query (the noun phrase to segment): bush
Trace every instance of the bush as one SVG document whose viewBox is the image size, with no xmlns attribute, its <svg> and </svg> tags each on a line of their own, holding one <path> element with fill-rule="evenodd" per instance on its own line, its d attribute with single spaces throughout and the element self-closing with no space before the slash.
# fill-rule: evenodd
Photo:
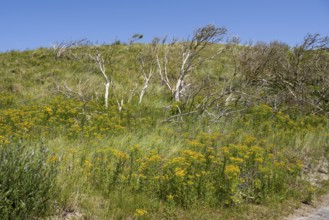
<svg viewBox="0 0 329 220">
<path fill-rule="evenodd" d="M 18 144 L 0 144 L 0 219 L 29 219 L 43 217 L 49 214 L 54 206 L 53 205 L 57 194 L 56 181 L 56 158 L 50 157 L 47 148 L 42 146 L 38 148 L 25 146 Z"/>
</svg>

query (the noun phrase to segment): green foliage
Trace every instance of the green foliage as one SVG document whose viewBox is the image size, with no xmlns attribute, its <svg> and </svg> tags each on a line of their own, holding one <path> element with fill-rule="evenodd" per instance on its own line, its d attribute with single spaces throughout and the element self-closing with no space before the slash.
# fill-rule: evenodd
<svg viewBox="0 0 329 220">
<path fill-rule="evenodd" d="M 95 216 L 103 219 L 136 218 L 156 219 L 167 218 L 187 219 L 207 216 L 229 218 L 243 215 L 253 204 L 260 204 L 269 213 L 280 208 L 270 206 L 271 202 L 278 202 L 282 205 L 292 197 L 311 202 L 314 193 L 301 177 L 302 166 L 310 159 L 316 161 L 324 155 L 328 156 L 328 121 L 324 86 L 317 79 L 322 77 L 322 66 L 315 76 L 307 82 L 309 94 L 301 97 L 306 100 L 315 96 L 321 101 L 320 109 L 303 102 L 289 102 L 292 98 L 287 86 L 284 91 L 290 94 L 287 99 L 283 99 L 281 87 L 275 87 L 274 73 L 279 67 L 273 60 L 263 65 L 262 61 L 267 53 L 248 58 L 251 62 L 241 63 L 234 53 L 248 52 L 248 47 L 234 45 L 214 62 L 203 62 L 194 69 L 188 81 L 191 85 L 186 87 L 184 99 L 174 103 L 171 93 L 155 71 L 141 104 L 137 103 L 144 81 L 137 58 L 151 45 L 135 44 L 127 45 L 117 42 L 112 45 L 104 45 L 97 48 L 105 55 L 107 72 L 114 78 L 114 88 L 110 92 L 108 109 L 104 108 L 102 75 L 88 55 L 93 55 L 95 48 L 84 45 L 73 47 L 57 57 L 53 50 L 41 48 L 37 50 L 20 52 L 14 51 L 0 54 L 0 197 L 0 215 L 4 218 L 46 218 L 59 211 L 80 211 L 88 217 Z M 179 70 L 180 51 L 178 42 L 169 55 L 168 75 L 170 82 L 174 82 L 176 77 L 174 70 Z M 288 59 L 293 65 L 297 52 L 273 43 L 270 47 L 279 48 L 274 58 Z M 310 60 L 323 56 L 326 52 L 308 51 L 302 63 L 303 73 Z M 213 44 L 199 54 L 206 57 L 224 46 Z M 50 149 L 38 146 L 43 136 Z M 123 99 L 123 108 L 119 112 L 116 98 Z M 158 66 L 154 60 L 149 66 L 150 70 Z M 164 52 L 165 45 L 159 45 L 160 55 Z M 264 46 L 258 45 L 250 50 L 255 51 Z M 265 86 L 263 78 L 272 84 Z M 309 194 L 300 196 L 305 189 Z M 231 210 L 239 210 L 240 215 Z"/>
<path fill-rule="evenodd" d="M 0 93 L 0 109 L 3 108 L 7 108 L 5 107 L 11 106 L 15 104 L 15 100 L 16 98 L 13 94 L 9 93 Z"/>
<path fill-rule="evenodd" d="M 43 146 L 39 147 L 35 146 L 31 147 L 18 144 L 0 144 L 0 211 L 0 217 L 3 219 L 29 219 L 41 217 L 45 217 L 52 213 L 56 199 L 58 195 L 58 189 L 56 183 L 57 171 L 56 166 L 56 160 L 52 157 L 50 155 L 47 148 Z"/>
<path fill-rule="evenodd" d="M 213 125 L 208 122 L 206 127 L 195 127 L 196 121 L 191 121 L 173 126 L 160 124 L 156 119 L 156 115 L 162 115 L 160 111 L 141 106 L 127 106 L 122 112 L 118 112 L 114 102 L 106 111 L 101 103 L 90 101 L 86 102 L 56 96 L 47 103 L 21 106 L 14 109 L 10 105 L 1 110 L 0 122 L 2 126 L 0 141 L 6 149 L 15 148 L 10 142 L 14 143 L 20 139 L 34 141 L 41 136 L 50 139 L 63 137 L 72 147 L 64 143 L 54 145 L 53 165 L 59 169 L 60 182 L 65 183 L 59 204 L 66 206 L 70 201 L 69 193 L 75 190 L 78 181 L 87 193 L 98 193 L 104 198 L 119 199 L 118 194 L 129 192 L 132 198 L 144 196 L 154 201 L 161 201 L 167 208 L 174 207 L 190 208 L 201 204 L 214 207 L 219 206 L 230 207 L 253 203 L 263 203 L 272 197 L 285 197 L 286 192 L 295 190 L 295 185 L 299 182 L 303 159 L 290 154 L 289 147 L 292 142 L 288 141 L 298 136 L 303 137 L 307 134 L 314 134 L 327 129 L 326 118 L 313 115 L 294 118 L 281 112 L 275 112 L 267 105 L 254 106 L 233 119 L 228 118 L 231 127 Z M 171 140 L 181 140 L 181 145 L 175 146 Z M 215 129 L 222 132 L 209 132 L 209 129 Z M 54 177 L 48 184 L 56 184 Z M 28 161 L 38 161 L 32 157 Z M 144 197 L 144 204 L 148 204 Z M 134 141 L 130 136 L 135 136 Z"/>
<path fill-rule="evenodd" d="M 189 207 L 196 203 L 205 203 L 210 205 L 219 204 L 223 205 L 236 204 L 244 202 L 259 202 L 272 195 L 283 193 L 289 188 L 289 184 L 294 183 L 299 176 L 302 165 L 300 160 L 288 160 L 285 156 L 284 151 L 273 147 L 252 145 L 257 141 L 253 136 L 246 137 L 243 144 L 233 144 L 221 146 L 218 139 L 221 135 L 217 133 L 211 134 L 202 133 L 192 140 L 186 140 L 186 147 L 169 157 L 165 156 L 154 151 L 142 152 L 138 145 L 124 151 L 111 148 L 101 149 L 95 152 L 91 159 L 84 162 L 84 167 L 90 181 L 90 185 L 106 194 L 110 194 L 118 190 L 130 190 L 136 193 L 145 193 L 152 198 L 156 198 L 168 202 L 174 201 L 178 206 Z"/>
</svg>

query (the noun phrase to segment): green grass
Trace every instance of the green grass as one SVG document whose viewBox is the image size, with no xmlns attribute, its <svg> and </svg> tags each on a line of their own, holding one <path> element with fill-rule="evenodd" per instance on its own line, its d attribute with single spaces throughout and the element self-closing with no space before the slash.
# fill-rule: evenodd
<svg viewBox="0 0 329 220">
<path fill-rule="evenodd" d="M 148 45 L 137 44 L 132 46 L 117 45 L 113 62 L 108 68 L 115 81 L 115 92 L 124 99 L 124 109 L 119 113 L 111 90 L 109 108 L 105 110 L 103 97 L 104 89 L 102 76 L 95 63 L 85 56 L 85 51 L 93 51 L 88 47 L 77 48 L 73 52 L 80 56 L 77 60 L 69 54 L 57 59 L 53 51 L 45 48 L 21 52 L 13 51 L 0 54 L 0 154 L 3 159 L 0 163 L 1 184 L 0 197 L 5 199 L 10 195 L 11 200 L 2 200 L 0 216 L 9 219 L 60 216 L 62 212 L 76 211 L 86 218 L 115 219 L 278 219 L 289 213 L 303 201 L 310 201 L 319 192 L 310 190 L 310 184 L 302 178 L 302 165 L 328 156 L 329 131 L 328 120 L 325 115 L 305 114 L 294 114 L 294 110 L 288 111 L 289 105 L 279 110 L 266 103 L 237 103 L 225 105 L 226 95 L 220 98 L 204 112 L 199 107 L 206 102 L 210 94 L 227 89 L 226 82 L 244 80 L 234 78 L 233 56 L 228 52 L 214 61 L 198 67 L 189 80 L 195 90 L 202 87 L 195 97 L 179 103 L 173 102 L 170 93 L 155 75 L 141 105 L 137 103 L 142 80 L 136 61 L 136 55 Z M 236 113 L 215 119 L 210 114 L 219 114 L 225 108 Z M 178 107 L 184 114 L 191 110 L 198 113 L 166 120 L 179 113 Z M 204 52 L 208 53 L 221 45 L 214 45 Z M 16 185 L 9 184 L 10 178 L 14 178 Z M 42 141 L 48 150 L 40 147 Z M 107 45 L 99 49 L 106 51 Z"/>
</svg>

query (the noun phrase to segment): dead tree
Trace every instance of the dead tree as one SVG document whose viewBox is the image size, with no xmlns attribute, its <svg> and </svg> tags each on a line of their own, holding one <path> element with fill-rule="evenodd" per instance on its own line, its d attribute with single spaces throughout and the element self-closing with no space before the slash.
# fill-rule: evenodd
<svg viewBox="0 0 329 220">
<path fill-rule="evenodd" d="M 90 55 L 91 59 L 94 60 L 95 63 L 101 72 L 103 77 L 105 81 L 105 88 L 104 101 L 106 110 L 108 108 L 108 104 L 109 90 L 111 88 L 114 97 L 118 107 L 118 110 L 121 111 L 123 107 L 123 97 L 120 101 L 116 92 L 112 74 L 108 74 L 106 70 L 106 65 L 112 66 L 111 65 L 111 59 L 113 55 L 114 51 L 114 47 L 110 47 L 109 51 L 104 52 L 100 51 L 102 50 L 96 46 L 95 45 L 94 51 L 95 51 L 93 55 Z"/>
<path fill-rule="evenodd" d="M 138 104 L 140 104 L 141 103 L 146 91 L 149 86 L 151 78 L 153 77 L 157 69 L 157 65 L 155 56 L 156 52 L 158 49 L 158 40 L 156 37 L 150 45 L 144 45 L 144 46 L 142 50 L 139 54 L 137 58 L 137 59 L 141 73 L 141 77 L 143 78 L 143 85 L 139 96 L 139 100 Z"/>
<path fill-rule="evenodd" d="M 110 76 L 108 77 L 106 73 L 105 61 L 104 60 L 101 53 L 98 51 L 93 58 L 96 64 L 100 70 L 102 74 L 105 81 L 105 94 L 104 96 L 105 108 L 108 108 L 108 102 L 109 90 L 110 84 L 113 84 L 112 78 Z"/>
<path fill-rule="evenodd" d="M 86 45 L 89 45 L 89 41 L 85 39 L 80 39 L 82 40 L 71 41 L 56 43 L 53 46 L 53 50 L 55 53 L 55 58 L 58 59 L 62 57 L 66 54 L 67 54 L 70 56 L 76 58 L 74 59 L 78 59 L 76 55 L 73 53 L 73 49 L 76 48 Z"/>
<path fill-rule="evenodd" d="M 227 29 L 223 27 L 217 27 L 214 25 L 208 25 L 200 28 L 195 31 L 191 40 L 187 39 L 179 43 L 176 39 L 168 43 L 166 37 L 162 41 L 161 50 L 156 50 L 156 57 L 158 68 L 158 72 L 162 81 L 170 91 L 172 93 L 174 101 L 180 102 L 183 95 L 186 90 L 191 84 L 187 83 L 187 79 L 195 68 L 205 62 L 213 59 L 223 52 L 225 47 L 224 47 L 209 54 L 201 54 L 209 46 L 219 42 L 226 36 Z M 177 50 L 179 51 L 179 57 L 172 58 Z M 174 73 L 169 76 L 169 71 L 173 71 Z"/>
<path fill-rule="evenodd" d="M 291 48 L 287 45 L 279 42 L 263 43 L 259 43 L 242 47 L 237 57 L 238 71 L 242 81 L 240 84 L 240 94 L 248 94 L 249 101 L 258 103 L 259 102 L 270 104 L 274 109 L 285 108 L 293 109 L 301 114 L 306 113 L 323 113 L 327 114 L 329 103 L 329 80 L 328 75 L 329 61 L 329 52 L 328 54 L 329 41 L 329 37 L 322 37 L 318 34 L 312 35 L 308 34 L 304 39 L 303 43 Z M 251 93 L 258 98 L 251 98 Z"/>
</svg>

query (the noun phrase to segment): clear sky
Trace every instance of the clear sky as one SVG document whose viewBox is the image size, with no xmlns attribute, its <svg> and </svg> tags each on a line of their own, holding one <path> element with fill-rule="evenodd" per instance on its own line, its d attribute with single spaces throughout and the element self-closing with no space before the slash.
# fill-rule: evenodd
<svg viewBox="0 0 329 220">
<path fill-rule="evenodd" d="M 86 38 L 94 42 L 111 42 L 117 39 L 126 43 L 134 33 L 143 34 L 145 43 L 149 41 L 154 37 L 167 35 L 171 37 L 186 38 L 198 27 L 208 24 L 213 24 L 226 27 L 230 36 L 239 36 L 245 42 L 252 40 L 269 42 L 275 39 L 293 45 L 301 42 L 307 33 L 319 33 L 323 35 L 329 35 L 329 0 L 216 0 L 164 0 L 160 1 L 154 0 L 100 0 L 0 0 L 0 51 L 33 49 L 40 47 L 49 47 L 58 42 Z"/>
</svg>

